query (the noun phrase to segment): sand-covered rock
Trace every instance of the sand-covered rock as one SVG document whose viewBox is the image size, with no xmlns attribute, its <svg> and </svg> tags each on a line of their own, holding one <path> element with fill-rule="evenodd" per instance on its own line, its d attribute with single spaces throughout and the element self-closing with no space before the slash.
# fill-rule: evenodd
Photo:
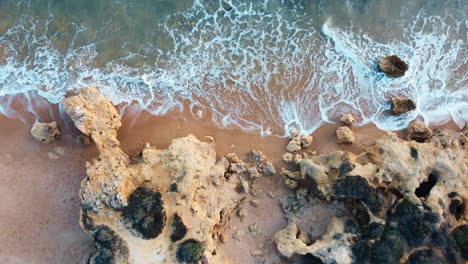
<svg viewBox="0 0 468 264">
<path fill-rule="evenodd" d="M 96 88 L 88 87 L 81 90 L 79 94 L 65 99 L 63 103 L 66 111 L 83 134 L 91 136 L 100 153 L 99 159 L 87 162 L 87 178 L 83 180 L 80 192 L 82 211 L 81 224 L 94 238 L 95 250 L 90 259 L 90 263 L 226 263 L 220 254 L 215 255 L 222 233 L 241 198 L 235 190 L 236 184 L 223 177 L 229 165 L 228 160 L 223 158 L 217 161 L 213 143 L 201 142 L 192 135 L 174 140 L 167 150 L 158 150 L 148 145 L 135 157 L 131 158 L 123 152 L 117 139 L 117 130 L 120 126 L 120 117 L 114 106 L 100 94 Z"/>
<path fill-rule="evenodd" d="M 339 127 L 336 131 L 337 143 L 340 144 L 344 143 L 349 144 L 355 143 L 354 142 L 355 140 L 354 133 L 349 127 L 345 126 L 341 127 Z"/>
<path fill-rule="evenodd" d="M 382 58 L 379 60 L 379 64 L 378 64 L 381 71 L 385 73 L 388 77 L 395 78 L 402 77 L 408 69 L 408 65 L 397 56 L 395 55 L 391 55 Z"/>
<path fill-rule="evenodd" d="M 393 133 L 387 133 L 372 146 L 357 154 L 339 151 L 331 154 L 306 158 L 301 161 L 300 179 L 293 171 L 283 170 L 284 178 L 297 182 L 295 195 L 284 196 L 280 201 L 286 216 L 289 220 L 289 225 L 275 234 L 274 240 L 280 253 L 287 257 L 297 254 L 310 258 L 317 258 L 324 263 L 429 263 L 433 260 L 442 260 L 434 263 L 466 263 L 468 214 L 467 202 L 468 196 L 468 140 L 464 131 L 459 133 L 448 130 L 434 129 L 430 136 L 416 134 L 416 138 L 424 138 L 423 142 L 401 140 Z M 303 217 L 304 212 L 316 198 L 331 203 L 341 203 L 347 213 L 335 213 L 336 222 L 342 229 L 338 232 L 334 233 L 329 230 L 313 243 L 307 244 L 300 240 L 300 235 L 311 228 Z M 413 128 L 408 133 L 427 132 L 425 127 Z M 299 194 L 299 189 L 303 193 L 306 187 L 306 195 Z M 302 230 L 296 222 L 302 222 Z M 323 247 L 330 251 L 319 251 Z"/>
<path fill-rule="evenodd" d="M 353 115 L 350 113 L 346 113 L 348 114 L 343 115 L 340 120 L 342 123 L 348 126 L 353 126 L 356 122 L 356 120 L 355 120 Z"/>
<path fill-rule="evenodd" d="M 54 141 L 57 136 L 60 135 L 60 131 L 56 122 L 46 123 L 39 122 L 35 122 L 33 126 L 30 131 L 32 136 L 38 141 L 45 144 L 48 144 Z"/>
<path fill-rule="evenodd" d="M 392 98 L 391 101 L 391 109 L 394 115 L 401 115 L 408 112 L 413 110 L 416 109 L 416 105 L 414 101 L 410 99 L 406 98 Z"/>
</svg>

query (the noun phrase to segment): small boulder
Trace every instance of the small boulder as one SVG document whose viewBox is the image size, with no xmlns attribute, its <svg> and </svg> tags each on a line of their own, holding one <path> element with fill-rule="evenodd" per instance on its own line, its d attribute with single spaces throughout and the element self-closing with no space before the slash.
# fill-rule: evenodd
<svg viewBox="0 0 468 264">
<path fill-rule="evenodd" d="M 350 113 L 346 113 L 348 114 L 343 115 L 340 120 L 341 120 L 341 122 L 348 126 L 353 126 L 355 123 L 356 122 L 352 114 Z"/>
<path fill-rule="evenodd" d="M 379 67 L 381 71 L 385 73 L 388 77 L 392 78 L 396 78 L 404 76 L 405 72 L 408 70 L 408 65 L 397 56 L 395 55 L 390 55 L 392 56 L 387 56 L 379 60 Z"/>
<path fill-rule="evenodd" d="M 282 161 L 287 162 L 292 162 L 294 157 L 293 158 L 293 154 L 288 152 L 286 153 L 284 153 L 281 157 Z"/>
<path fill-rule="evenodd" d="M 424 142 L 431 138 L 432 134 L 432 133 L 431 129 L 426 127 L 424 123 L 425 122 L 417 121 L 413 121 L 409 124 L 408 133 L 408 139 L 410 140 L 414 140 L 418 142 Z"/>
<path fill-rule="evenodd" d="M 342 126 L 344 127 L 340 127 L 336 130 L 337 142 L 338 144 L 345 143 L 350 144 L 354 143 L 355 139 L 353 131 L 348 127 L 346 126 Z"/>
<path fill-rule="evenodd" d="M 249 153 L 250 160 L 254 163 L 257 164 L 259 164 L 265 160 L 265 155 L 260 151 L 255 150 L 251 150 Z"/>
<path fill-rule="evenodd" d="M 60 133 L 56 122 L 47 123 L 35 122 L 31 130 L 31 134 L 34 138 L 42 143 L 47 144 L 53 142 L 54 140 Z"/>
<path fill-rule="evenodd" d="M 404 98 L 392 98 L 391 101 L 391 109 L 393 113 L 393 114 L 398 116 L 413 110 L 416 109 L 416 105 L 414 101 L 410 99 Z"/>
</svg>

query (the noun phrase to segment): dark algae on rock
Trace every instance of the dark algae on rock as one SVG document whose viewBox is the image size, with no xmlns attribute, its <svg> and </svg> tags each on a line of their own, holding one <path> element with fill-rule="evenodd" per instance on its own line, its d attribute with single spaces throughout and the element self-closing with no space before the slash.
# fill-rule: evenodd
<svg viewBox="0 0 468 264">
<path fill-rule="evenodd" d="M 166 221 L 166 215 L 162 198 L 161 193 L 150 190 L 143 187 L 138 187 L 130 196 L 128 205 L 123 210 L 122 217 L 130 224 L 132 229 L 136 231 L 145 239 L 151 239 L 156 237 L 161 233 Z"/>
<path fill-rule="evenodd" d="M 88 260 L 88 264 L 123 264 L 128 263 L 128 248 L 125 241 L 123 240 L 112 230 L 109 227 L 101 225 L 96 228 L 90 232 L 94 240 L 94 251 L 91 255 Z"/>
<path fill-rule="evenodd" d="M 172 228 L 172 232 L 170 236 L 171 241 L 175 242 L 181 239 L 185 236 L 187 232 L 187 228 L 183 222 L 182 218 L 176 213 L 173 217 Z"/>
<path fill-rule="evenodd" d="M 195 263 L 201 259 L 203 249 L 203 245 L 199 242 L 193 239 L 188 239 L 179 245 L 176 253 L 176 257 L 179 262 L 184 263 L 190 264 Z"/>
<path fill-rule="evenodd" d="M 349 176 L 336 180 L 333 185 L 334 190 L 337 197 L 348 198 L 353 198 L 358 199 L 364 202 L 369 208 L 372 212 L 376 212 L 380 210 L 383 204 L 382 197 L 377 193 L 375 189 L 371 187 L 365 179 L 359 176 Z"/>
<path fill-rule="evenodd" d="M 462 225 L 458 227 L 453 231 L 452 235 L 457 245 L 461 252 L 462 256 L 465 260 L 468 260 L 468 225 Z"/>
</svg>

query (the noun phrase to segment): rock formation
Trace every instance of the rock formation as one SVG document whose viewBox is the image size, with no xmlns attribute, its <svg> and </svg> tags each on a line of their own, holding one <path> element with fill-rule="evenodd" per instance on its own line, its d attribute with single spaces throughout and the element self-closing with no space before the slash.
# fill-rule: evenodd
<svg viewBox="0 0 468 264">
<path fill-rule="evenodd" d="M 121 124 L 119 115 L 114 106 L 100 94 L 96 88 L 88 87 L 83 89 L 76 95 L 66 98 L 63 102 L 66 111 L 76 126 L 83 134 L 92 138 L 100 153 L 99 159 L 87 162 L 87 178 L 83 180 L 80 192 L 82 209 L 81 216 L 81 225 L 94 238 L 95 250 L 88 263 L 226 263 L 221 254 L 217 254 L 217 244 L 221 239 L 222 233 L 240 200 L 240 195 L 235 191 L 236 183 L 223 177 L 229 164 L 226 159 L 216 160 L 214 143 L 201 142 L 192 135 L 174 140 L 167 150 L 158 150 L 148 145 L 136 156 L 131 158 L 123 152 L 117 139 L 117 131 Z"/>
<path fill-rule="evenodd" d="M 386 56 L 379 60 L 379 64 L 378 64 L 381 71 L 385 73 L 388 77 L 395 78 L 402 77 L 408 69 L 408 65 L 397 56 L 396 55 L 392 55 L 390 56 Z"/>
<path fill-rule="evenodd" d="M 36 122 L 31 129 L 31 135 L 37 140 L 42 143 L 47 144 L 53 142 L 58 135 L 60 135 L 60 130 L 59 130 L 56 122 L 46 123 Z"/>
<path fill-rule="evenodd" d="M 391 109 L 394 115 L 401 115 L 408 112 L 413 110 L 416 109 L 416 104 L 411 99 L 403 98 L 392 98 L 391 101 Z"/>
<path fill-rule="evenodd" d="M 409 131 L 411 142 L 400 139 L 393 133 L 387 133 L 372 146 L 357 154 L 340 151 L 332 154 L 302 159 L 299 172 L 283 171 L 282 176 L 294 181 L 295 194 L 287 195 L 280 199 L 282 207 L 289 222 L 286 228 L 277 232 L 273 238 L 280 253 L 288 258 L 296 254 L 302 255 L 305 261 L 310 258 L 312 263 L 460 263 L 468 260 L 468 210 L 467 206 L 468 192 L 468 126 L 460 133 L 447 130 L 436 129 L 432 132 L 415 121 Z M 328 228 L 319 239 L 312 243 L 304 243 L 299 236 L 311 228 L 302 224 L 302 229 L 296 224 L 317 199 L 325 203 L 340 203 L 344 211 L 335 215 Z"/>
</svg>

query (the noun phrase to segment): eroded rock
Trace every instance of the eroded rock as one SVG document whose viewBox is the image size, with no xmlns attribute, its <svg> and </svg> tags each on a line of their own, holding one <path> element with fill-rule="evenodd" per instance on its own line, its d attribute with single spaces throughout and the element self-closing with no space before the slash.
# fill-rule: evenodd
<svg viewBox="0 0 468 264">
<path fill-rule="evenodd" d="M 48 144 L 54 141 L 57 136 L 60 135 L 60 131 L 56 122 L 46 123 L 36 122 L 31 129 L 31 135 L 38 141 L 45 144 Z"/>
<path fill-rule="evenodd" d="M 342 123 L 348 126 L 353 126 L 356 122 L 356 120 L 355 120 L 353 115 L 350 113 L 346 113 L 348 114 L 343 115 L 340 120 Z"/>
<path fill-rule="evenodd" d="M 432 134 L 432 130 L 425 126 L 424 122 L 418 121 L 413 121 L 409 124 L 408 133 L 408 139 L 413 140 L 420 142 L 422 142 L 426 141 L 431 138 Z"/>
</svg>

